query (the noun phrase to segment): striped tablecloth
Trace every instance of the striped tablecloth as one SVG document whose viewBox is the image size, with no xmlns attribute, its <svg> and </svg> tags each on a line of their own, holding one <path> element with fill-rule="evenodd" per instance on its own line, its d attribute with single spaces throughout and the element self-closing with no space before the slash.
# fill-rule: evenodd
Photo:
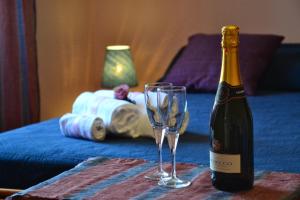
<svg viewBox="0 0 300 200">
<path fill-rule="evenodd" d="M 120 159 L 92 158 L 65 172 L 44 182 L 9 197 L 6 199 L 103 199 L 133 199 L 137 200 L 152 199 L 210 199 L 260 199 L 265 200 L 270 199 L 274 200 L 279 199 L 300 199 L 300 174 L 285 173 L 277 172 L 269 172 L 259 171 L 255 173 L 255 184 L 252 190 L 245 192 L 233 193 L 218 191 L 211 184 L 209 171 L 208 167 L 191 164 L 181 163 L 177 163 L 177 170 L 178 176 L 185 179 L 192 180 L 192 185 L 186 188 L 180 189 L 171 189 L 158 186 L 156 181 L 145 180 L 144 175 L 152 172 L 157 168 L 155 163 L 137 159 Z M 165 167 L 170 170 L 170 165 Z"/>
</svg>

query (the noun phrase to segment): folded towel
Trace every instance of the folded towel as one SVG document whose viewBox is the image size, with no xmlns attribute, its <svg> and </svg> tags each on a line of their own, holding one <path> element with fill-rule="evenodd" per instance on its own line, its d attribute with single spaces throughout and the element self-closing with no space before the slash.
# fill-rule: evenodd
<svg viewBox="0 0 300 200">
<path fill-rule="evenodd" d="M 106 135 L 104 124 L 102 119 L 94 115 L 81 115 L 69 113 L 67 113 L 61 117 L 59 121 L 60 129 L 62 134 L 68 137 L 82 138 L 91 140 L 100 141 L 104 140 Z"/>
<path fill-rule="evenodd" d="M 126 101 L 114 99 L 113 96 L 113 91 L 111 91 L 111 96 L 103 95 L 99 95 L 99 93 L 85 92 L 78 96 L 73 104 L 72 113 L 79 114 L 91 114 L 95 115 L 99 117 L 103 120 L 104 124 L 108 131 L 115 134 L 132 137 L 134 138 L 139 136 L 137 128 L 141 114 L 138 107 L 135 105 Z"/>
<path fill-rule="evenodd" d="M 136 102 L 135 106 L 137 107 L 140 113 L 138 120 L 136 121 L 137 123 L 135 127 L 132 127 L 131 133 L 132 137 L 136 138 L 137 137 L 150 137 L 154 138 L 153 130 L 151 126 L 150 122 L 148 118 L 145 103 L 144 94 L 140 92 L 129 92 L 128 97 L 130 99 Z M 94 93 L 95 95 L 101 97 L 99 96 L 110 98 L 114 98 L 114 91 L 112 90 L 99 90 Z"/>
<path fill-rule="evenodd" d="M 137 105 L 141 114 L 139 120 L 138 119 L 138 124 L 134 131 L 136 137 L 140 136 L 145 137 L 154 137 L 153 131 L 149 120 L 147 114 L 146 105 L 145 100 L 144 93 L 138 92 L 129 92 L 128 97 L 130 99 L 136 102 L 136 107 Z M 114 98 L 114 91 L 112 90 L 99 90 L 94 93 L 95 95 L 101 97 L 99 96 L 110 98 Z M 148 93 L 150 98 L 154 105 L 152 105 L 152 111 L 155 112 L 155 115 L 157 119 L 159 116 L 157 109 L 155 109 L 157 101 L 157 94 L 155 93 Z M 180 135 L 184 133 L 188 125 L 190 116 L 188 110 L 185 115 L 184 122 L 183 120 L 182 126 L 179 131 Z"/>
</svg>

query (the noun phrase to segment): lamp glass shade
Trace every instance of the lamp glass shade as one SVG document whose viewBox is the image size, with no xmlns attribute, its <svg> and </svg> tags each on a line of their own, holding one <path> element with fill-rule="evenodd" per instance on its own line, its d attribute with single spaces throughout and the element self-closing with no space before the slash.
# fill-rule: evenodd
<svg viewBox="0 0 300 200">
<path fill-rule="evenodd" d="M 105 57 L 103 75 L 102 82 L 102 86 L 110 88 L 123 84 L 126 84 L 132 87 L 137 85 L 137 81 L 135 69 L 132 59 L 130 48 L 129 46 L 125 45 L 114 45 L 112 46 L 107 46 L 106 49 L 106 53 Z"/>
</svg>

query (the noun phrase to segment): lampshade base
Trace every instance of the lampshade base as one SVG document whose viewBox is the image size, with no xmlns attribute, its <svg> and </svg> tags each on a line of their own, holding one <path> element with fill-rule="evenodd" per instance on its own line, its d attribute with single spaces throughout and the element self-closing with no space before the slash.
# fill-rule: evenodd
<svg viewBox="0 0 300 200">
<path fill-rule="evenodd" d="M 130 87 L 134 87 L 139 85 L 138 84 L 137 81 L 133 82 L 104 82 L 104 80 L 101 84 L 101 87 L 106 88 L 113 88 L 118 86 L 122 84 L 126 84 Z"/>
</svg>

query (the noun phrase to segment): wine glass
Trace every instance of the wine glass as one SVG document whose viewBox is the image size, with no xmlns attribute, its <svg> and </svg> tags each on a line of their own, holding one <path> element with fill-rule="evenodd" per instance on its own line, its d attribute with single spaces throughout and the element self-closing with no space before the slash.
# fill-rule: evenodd
<svg viewBox="0 0 300 200">
<path fill-rule="evenodd" d="M 147 175 L 144 177 L 151 180 L 160 180 L 160 178 L 164 178 L 169 176 L 169 174 L 163 170 L 162 163 L 162 145 L 164 140 L 165 134 L 163 130 L 163 125 L 160 116 L 158 112 L 157 101 L 157 89 L 164 86 L 170 86 L 173 84 L 166 82 L 158 82 L 154 83 L 149 83 L 145 84 L 144 93 L 146 107 L 147 113 L 151 126 L 152 126 L 156 144 L 157 145 L 159 161 L 158 164 L 158 168 L 153 174 Z"/>
<path fill-rule="evenodd" d="M 159 185 L 174 188 L 181 188 L 189 186 L 192 183 L 189 181 L 179 179 L 176 175 L 176 152 L 179 136 L 179 131 L 182 125 L 185 115 L 187 109 L 186 90 L 185 86 L 167 86 L 165 87 L 158 88 L 158 96 L 157 94 L 158 102 L 157 100 L 159 111 L 160 117 L 161 117 L 166 134 L 169 146 L 172 156 L 172 167 L 171 176 L 168 178 L 162 178 L 158 183 Z"/>
</svg>

